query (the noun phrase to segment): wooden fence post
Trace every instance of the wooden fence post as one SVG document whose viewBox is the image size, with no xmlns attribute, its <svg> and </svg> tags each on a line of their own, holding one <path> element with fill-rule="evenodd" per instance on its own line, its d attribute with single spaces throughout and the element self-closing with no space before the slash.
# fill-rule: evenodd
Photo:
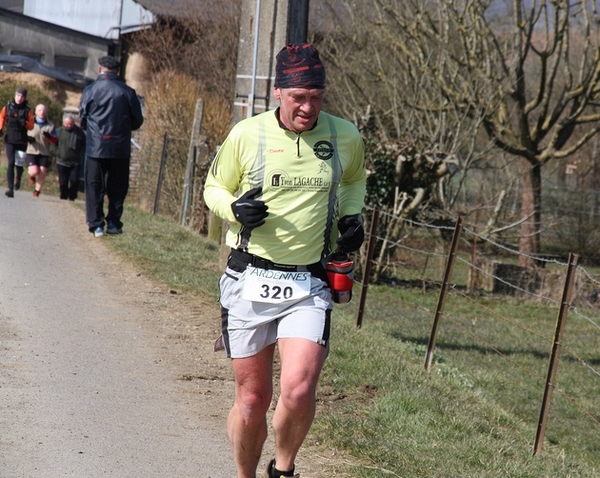
<svg viewBox="0 0 600 478">
<path fill-rule="evenodd" d="M 561 302 L 558 314 L 553 344 L 547 376 L 546 384 L 538 424 L 534 448 L 534 456 L 538 455 L 542 449 L 546 426 L 548 413 L 554 386 L 554 381 L 560 355 L 565 324 L 570 305 L 571 295 L 575 272 L 578 260 L 578 256 L 571 253 L 569 256 L 567 273 Z"/>
<path fill-rule="evenodd" d="M 197 100 L 194 118 L 192 128 L 188 153 L 187 164 L 184 182 L 184 186 L 181 211 L 181 225 L 185 226 L 187 223 L 189 209 L 192 197 L 193 197 L 194 175 L 198 145 L 202 139 L 200 135 L 203 115 L 203 99 Z"/>
<path fill-rule="evenodd" d="M 458 248 L 459 240 L 462 230 L 462 218 L 458 217 L 456 224 L 450 250 L 447 261 L 444 277 L 440 291 L 433 325 L 429 341 L 425 363 L 425 369 L 429 372 L 431 367 L 435 345 L 437 333 L 449 284 L 455 257 Z"/>
<path fill-rule="evenodd" d="M 163 139 L 163 145 L 160 163 L 156 189 L 153 208 L 153 214 L 156 215 L 158 211 L 159 207 L 159 203 L 162 185 L 164 177 L 164 170 L 166 165 L 168 144 L 168 133 L 165 133 Z"/>
</svg>

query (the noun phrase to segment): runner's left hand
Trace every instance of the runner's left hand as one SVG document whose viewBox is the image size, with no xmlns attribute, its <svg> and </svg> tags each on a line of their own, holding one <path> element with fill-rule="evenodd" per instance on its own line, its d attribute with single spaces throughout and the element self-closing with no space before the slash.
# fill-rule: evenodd
<svg viewBox="0 0 600 478">
<path fill-rule="evenodd" d="M 352 252 L 358 250 L 361 246 L 364 240 L 364 230 L 362 224 L 362 217 L 359 213 L 355 215 L 348 215 L 341 218 L 338 222 L 338 229 L 341 235 L 337 240 L 337 243 L 340 249 L 345 252 Z"/>
</svg>

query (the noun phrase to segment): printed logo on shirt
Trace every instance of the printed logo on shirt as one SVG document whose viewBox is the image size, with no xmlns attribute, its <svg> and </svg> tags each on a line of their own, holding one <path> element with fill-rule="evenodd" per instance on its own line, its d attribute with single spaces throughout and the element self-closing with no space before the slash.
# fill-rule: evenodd
<svg viewBox="0 0 600 478">
<path fill-rule="evenodd" d="M 322 160 L 328 160 L 332 158 L 334 154 L 334 150 L 333 145 L 328 141 L 322 140 L 314 144 L 313 151 L 316 157 Z"/>
<path fill-rule="evenodd" d="M 268 177 L 268 184 L 275 189 L 289 191 L 328 191 L 331 186 L 331 181 L 329 178 L 321 177 L 299 176 L 301 177 L 290 177 L 285 171 L 273 171 Z"/>
</svg>

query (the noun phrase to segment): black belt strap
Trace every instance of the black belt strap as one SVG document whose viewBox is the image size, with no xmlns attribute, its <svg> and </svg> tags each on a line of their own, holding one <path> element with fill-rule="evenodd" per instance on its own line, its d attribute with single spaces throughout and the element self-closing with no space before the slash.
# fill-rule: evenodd
<svg viewBox="0 0 600 478">
<path fill-rule="evenodd" d="M 231 249 L 230 257 L 232 257 L 246 264 L 251 266 L 268 270 L 297 271 L 299 267 L 306 268 L 303 266 L 280 264 L 276 263 L 258 256 L 236 249 Z"/>
<path fill-rule="evenodd" d="M 326 281 L 325 270 L 320 262 L 304 266 L 302 265 L 297 265 L 279 264 L 255 255 L 236 249 L 231 249 L 228 264 L 232 268 L 241 272 L 245 271 L 245 266 L 249 265 L 268 270 L 276 270 L 293 272 L 298 271 L 309 271 L 312 275 Z M 243 268 L 239 268 L 243 264 Z"/>
</svg>

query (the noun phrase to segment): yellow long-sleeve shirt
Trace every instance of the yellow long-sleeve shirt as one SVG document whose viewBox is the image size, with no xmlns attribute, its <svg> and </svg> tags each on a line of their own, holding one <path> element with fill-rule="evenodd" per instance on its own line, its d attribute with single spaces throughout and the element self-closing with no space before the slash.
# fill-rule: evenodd
<svg viewBox="0 0 600 478">
<path fill-rule="evenodd" d="M 204 194 L 206 204 L 215 214 L 232 223 L 226 238 L 226 244 L 235 249 L 243 245 L 240 233 L 242 226 L 236 222 L 231 206 L 238 196 L 255 187 L 262 186 L 262 199 L 269 208 L 265 224 L 252 230 L 246 251 L 277 263 L 300 265 L 315 263 L 331 251 L 337 235 L 336 218 L 361 213 L 366 189 L 366 176 L 364 162 L 364 146 L 358 130 L 352 123 L 324 112 L 320 113 L 316 126 L 311 130 L 297 134 L 281 127 L 275 112 L 269 111 L 242 121 L 235 125 L 219 150 L 207 177 Z"/>
</svg>

